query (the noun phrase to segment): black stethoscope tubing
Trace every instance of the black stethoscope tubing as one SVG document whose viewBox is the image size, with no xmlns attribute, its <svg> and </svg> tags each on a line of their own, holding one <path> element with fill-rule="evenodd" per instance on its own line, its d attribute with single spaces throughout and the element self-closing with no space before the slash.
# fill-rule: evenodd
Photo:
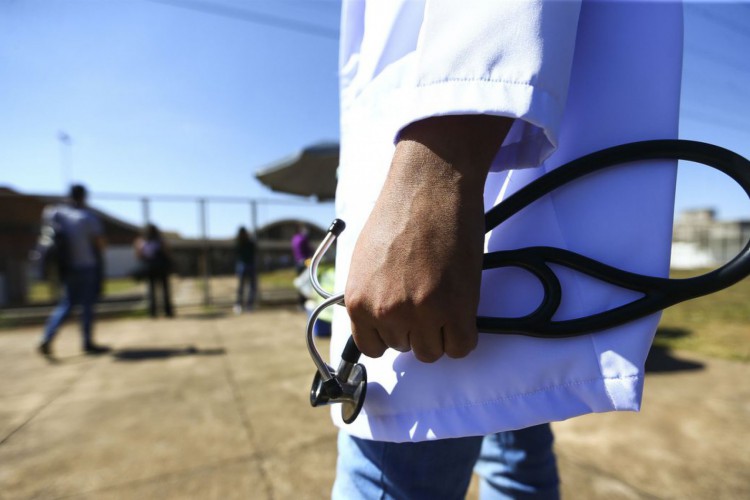
<svg viewBox="0 0 750 500">
<path fill-rule="evenodd" d="M 750 241 L 738 255 L 722 267 L 700 276 L 682 279 L 672 279 L 641 275 L 616 268 L 568 250 L 541 246 L 486 253 L 484 257 L 483 269 L 506 267 L 518 267 L 529 271 L 538 278 L 544 288 L 544 298 L 536 310 L 525 316 L 515 318 L 477 317 L 478 331 L 499 334 L 518 334 L 546 338 L 562 338 L 585 334 L 614 327 L 648 315 L 683 301 L 712 293 L 732 285 L 750 275 Z M 491 230 L 530 204 L 565 184 L 608 167 L 646 160 L 670 159 L 691 161 L 712 167 L 726 174 L 739 184 L 750 199 L 750 161 L 729 150 L 702 142 L 683 140 L 652 140 L 625 144 L 598 151 L 567 163 L 530 183 L 485 213 L 486 232 Z M 580 318 L 556 321 L 552 319 L 560 304 L 562 291 L 559 280 L 548 264 L 562 265 L 609 283 L 643 293 L 640 299 L 607 311 Z"/>
</svg>

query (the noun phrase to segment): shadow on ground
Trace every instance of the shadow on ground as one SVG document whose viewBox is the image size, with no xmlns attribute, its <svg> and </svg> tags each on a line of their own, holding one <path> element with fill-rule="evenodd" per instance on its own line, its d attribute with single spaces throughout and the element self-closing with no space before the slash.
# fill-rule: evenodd
<svg viewBox="0 0 750 500">
<path fill-rule="evenodd" d="M 183 347 L 135 348 L 131 348 L 118 350 L 111 353 L 112 357 L 117 361 L 129 362 L 138 361 L 154 360 L 185 356 L 206 356 L 223 355 L 227 352 L 222 348 L 200 349 L 192 346 Z"/>
<path fill-rule="evenodd" d="M 657 345 L 653 345 L 650 350 L 645 366 L 646 372 L 653 373 L 659 373 L 681 371 L 689 371 L 704 369 L 704 364 L 696 361 L 682 359 L 675 357 L 670 349 L 666 347 Z M 659 328 L 656 333 L 656 338 L 671 339 L 686 337 L 690 335 L 691 331 L 681 328 Z"/>
</svg>

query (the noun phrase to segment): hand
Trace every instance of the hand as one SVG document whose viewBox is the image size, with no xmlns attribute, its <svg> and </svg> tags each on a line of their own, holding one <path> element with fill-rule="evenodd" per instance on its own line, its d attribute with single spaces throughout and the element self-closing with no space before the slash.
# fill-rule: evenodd
<svg viewBox="0 0 750 500">
<path fill-rule="evenodd" d="M 456 358 L 466 356 L 477 344 L 476 315 L 479 299 L 484 232 L 483 187 L 490 164 L 512 123 L 511 119 L 483 115 L 438 117 L 413 123 L 402 131 L 385 184 L 355 246 L 345 292 L 347 310 L 351 319 L 354 339 L 363 354 L 379 358 L 388 347 L 404 352 L 412 350 L 416 358 L 424 362 L 434 362 L 444 354 Z"/>
</svg>

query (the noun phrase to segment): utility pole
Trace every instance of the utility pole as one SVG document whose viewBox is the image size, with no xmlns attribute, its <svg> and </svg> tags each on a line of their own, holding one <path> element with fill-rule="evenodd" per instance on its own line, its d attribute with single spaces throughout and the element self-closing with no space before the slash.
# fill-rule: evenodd
<svg viewBox="0 0 750 500">
<path fill-rule="evenodd" d="M 67 192 L 72 182 L 72 140 L 69 134 L 62 130 L 59 131 L 57 136 L 60 146 L 60 159 L 61 173 L 63 185 L 63 192 Z"/>
</svg>

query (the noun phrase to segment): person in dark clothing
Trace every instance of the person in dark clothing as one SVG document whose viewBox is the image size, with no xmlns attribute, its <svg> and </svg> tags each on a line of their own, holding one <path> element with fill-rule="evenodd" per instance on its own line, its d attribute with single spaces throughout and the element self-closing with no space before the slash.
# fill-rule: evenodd
<svg viewBox="0 0 750 500">
<path fill-rule="evenodd" d="M 134 246 L 137 258 L 144 264 L 145 272 L 148 283 L 149 312 L 152 317 L 157 317 L 157 307 L 156 286 L 160 286 L 162 290 L 164 312 L 167 317 L 174 317 L 169 284 L 169 275 L 171 271 L 171 259 L 168 248 L 158 228 L 153 224 L 147 224 L 143 236 L 136 239 Z"/>
<path fill-rule="evenodd" d="M 246 229 L 245 227 L 240 227 L 237 234 L 235 243 L 236 263 L 236 271 L 238 278 L 237 297 L 234 308 L 234 313 L 239 314 L 244 310 L 248 310 L 252 309 L 255 299 L 257 287 L 257 278 L 255 262 L 257 246 L 255 240 Z M 245 288 L 249 289 L 248 290 L 246 301 L 243 301 Z"/>
</svg>

